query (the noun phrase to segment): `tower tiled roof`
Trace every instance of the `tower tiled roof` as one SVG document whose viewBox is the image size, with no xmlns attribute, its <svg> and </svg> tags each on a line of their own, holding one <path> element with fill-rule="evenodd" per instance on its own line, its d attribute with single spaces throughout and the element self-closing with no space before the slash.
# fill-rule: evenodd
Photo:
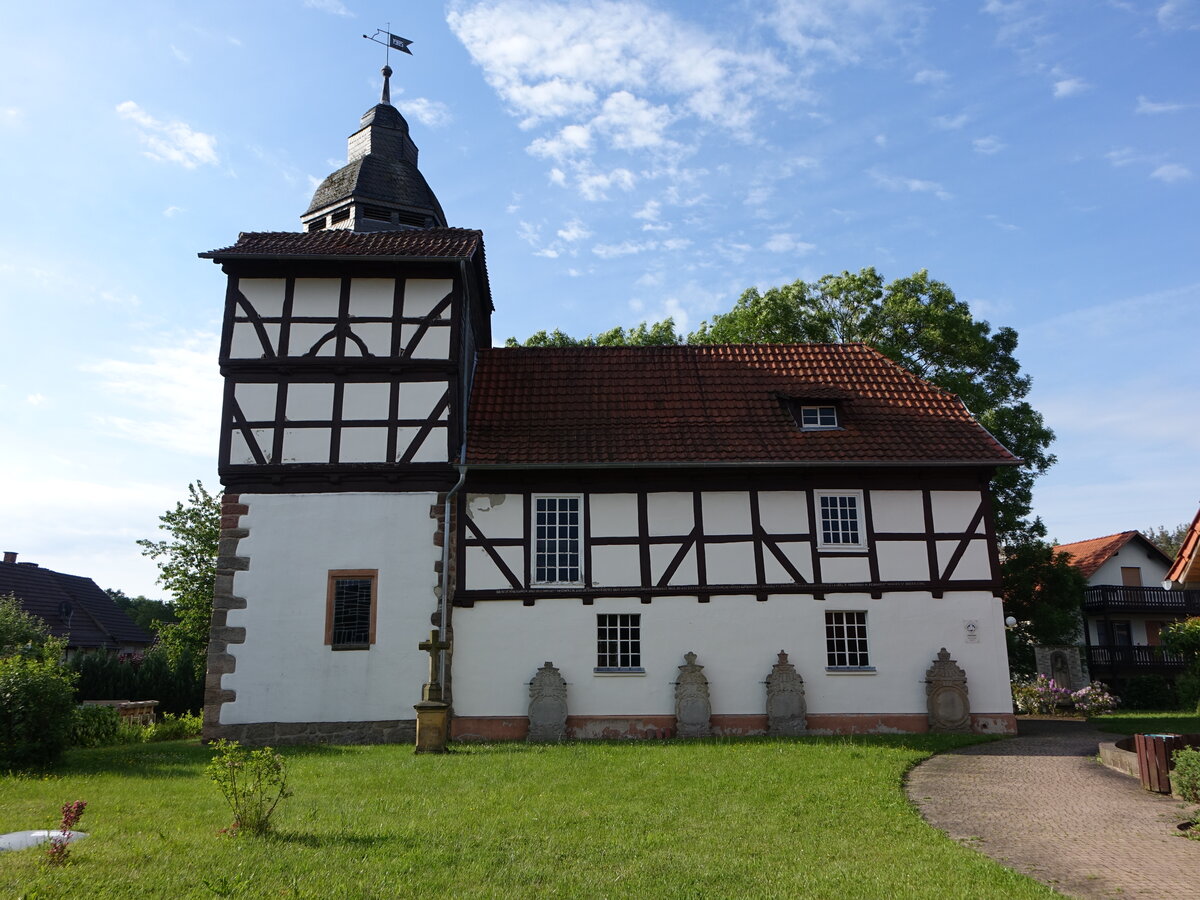
<svg viewBox="0 0 1200 900">
<path fill-rule="evenodd" d="M 357 232 L 338 229 L 312 232 L 242 232 L 234 245 L 198 254 L 202 258 L 220 260 L 228 258 L 317 258 L 351 256 L 391 258 L 469 258 L 483 250 L 482 232 L 478 230 L 447 227 L 396 231 Z"/>
<path fill-rule="evenodd" d="M 972 418 L 958 397 L 929 384 L 864 344 L 724 345 L 597 348 L 496 348 L 480 351 L 469 410 L 467 461 L 475 465 L 556 465 L 754 463 L 840 465 L 861 463 L 1014 465 L 1020 462 Z M 801 431 L 788 407 L 788 399 L 837 404 L 841 428 L 823 431 Z"/>
</svg>

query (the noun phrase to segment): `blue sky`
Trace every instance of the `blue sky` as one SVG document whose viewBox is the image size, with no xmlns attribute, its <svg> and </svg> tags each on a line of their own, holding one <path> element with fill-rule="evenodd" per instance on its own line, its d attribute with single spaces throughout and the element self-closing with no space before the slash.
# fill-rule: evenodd
<svg viewBox="0 0 1200 900">
<path fill-rule="evenodd" d="M 218 268 L 194 254 L 231 243 L 240 231 L 296 229 L 316 182 L 345 161 L 345 139 L 378 96 L 383 49 L 359 37 L 385 25 L 414 42 L 412 58 L 393 53 L 393 99 L 409 119 L 425 173 L 453 225 L 483 229 L 496 305 L 496 339 L 556 327 L 577 335 L 671 315 L 686 329 L 730 306 L 742 290 L 873 265 L 891 279 L 925 267 L 992 324 L 1016 327 L 1035 402 L 1057 433 L 1058 465 L 1040 482 L 1034 504 L 1056 538 L 1066 541 L 1191 519 L 1200 500 L 1200 419 L 1195 401 L 1200 165 L 1200 0 L 979 0 L 952 2 L 833 0 L 386 3 L 355 0 L 257 0 L 253 2 L 22 3 L 6 10 L 0 57 L 0 171 L 5 179 L 0 260 L 0 313 L 6 350 L 0 380 L 3 547 L 55 569 L 92 576 L 102 585 L 160 597 L 153 566 L 134 545 L 197 477 L 214 489 L 219 400 L 216 349 L 224 286 Z"/>
</svg>

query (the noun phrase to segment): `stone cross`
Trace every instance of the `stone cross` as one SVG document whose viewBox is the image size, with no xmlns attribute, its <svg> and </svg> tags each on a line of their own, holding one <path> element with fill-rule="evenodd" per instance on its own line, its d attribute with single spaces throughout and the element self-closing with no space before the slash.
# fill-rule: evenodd
<svg viewBox="0 0 1200 900">
<path fill-rule="evenodd" d="M 439 679 L 439 658 L 441 651 L 449 650 L 451 646 L 449 642 L 440 640 L 439 629 L 431 629 L 429 639 L 418 644 L 418 649 L 429 653 L 429 681 L 423 686 L 422 700 L 431 700 L 440 701 L 442 697 L 442 686 Z"/>
</svg>

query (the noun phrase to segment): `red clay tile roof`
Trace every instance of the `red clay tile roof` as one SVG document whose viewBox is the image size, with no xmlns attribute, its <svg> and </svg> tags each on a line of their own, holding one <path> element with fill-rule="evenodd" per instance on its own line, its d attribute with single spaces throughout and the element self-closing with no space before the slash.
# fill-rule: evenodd
<svg viewBox="0 0 1200 900">
<path fill-rule="evenodd" d="M 266 257 L 312 257 L 345 256 L 416 258 L 469 258 L 483 247 L 482 231 L 458 228 L 431 228 L 396 231 L 358 232 L 342 229 L 333 229 L 314 232 L 282 232 L 240 233 L 237 243 L 231 246 L 198 254 L 202 258 L 212 259 Z"/>
<path fill-rule="evenodd" d="M 1182 585 L 1200 582 L 1200 512 L 1199 510 L 1187 533 L 1175 559 L 1164 579 Z"/>
<path fill-rule="evenodd" d="M 1134 530 L 1107 536 L 1071 543 L 1058 545 L 1053 549 L 1058 552 L 1065 552 L 1071 556 L 1073 563 L 1085 577 L 1090 579 L 1100 567 L 1131 540 L 1141 536 L 1139 531 Z"/>
<path fill-rule="evenodd" d="M 486 465 L 768 463 L 844 464 L 859 462 L 905 464 L 928 463 L 1010 465 L 1020 462 L 970 416 L 958 398 L 921 380 L 864 344 L 815 345 L 728 345 L 558 349 L 536 348 L 496 348 L 480 351 L 469 411 L 467 462 Z M 780 398 L 837 400 L 842 428 L 830 431 L 802 431 Z"/>
</svg>

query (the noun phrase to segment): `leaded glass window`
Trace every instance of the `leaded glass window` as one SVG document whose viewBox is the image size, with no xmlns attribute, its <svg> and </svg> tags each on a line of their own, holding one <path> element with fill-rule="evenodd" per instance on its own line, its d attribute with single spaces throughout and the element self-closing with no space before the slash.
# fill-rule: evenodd
<svg viewBox="0 0 1200 900">
<path fill-rule="evenodd" d="M 597 670 L 635 670 L 641 668 L 641 647 L 640 614 L 597 614 Z"/>
<path fill-rule="evenodd" d="M 536 497 L 535 502 L 535 565 L 534 582 L 539 583 L 555 583 L 576 584 L 581 582 L 580 497 Z"/>
<path fill-rule="evenodd" d="M 827 645 L 827 666 L 833 668 L 865 668 L 870 666 L 868 650 L 866 626 L 866 612 L 829 611 L 825 613 Z"/>
<path fill-rule="evenodd" d="M 330 572 L 327 601 L 326 642 L 334 649 L 367 649 L 374 640 L 376 578 L 377 570 L 342 570 Z"/>
<path fill-rule="evenodd" d="M 863 547 L 859 513 L 861 494 L 822 494 L 818 496 L 821 536 L 820 545 L 824 547 L 836 546 Z"/>
</svg>

